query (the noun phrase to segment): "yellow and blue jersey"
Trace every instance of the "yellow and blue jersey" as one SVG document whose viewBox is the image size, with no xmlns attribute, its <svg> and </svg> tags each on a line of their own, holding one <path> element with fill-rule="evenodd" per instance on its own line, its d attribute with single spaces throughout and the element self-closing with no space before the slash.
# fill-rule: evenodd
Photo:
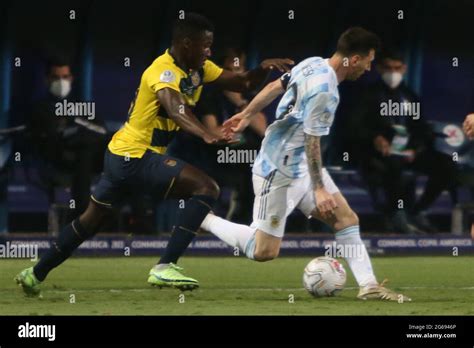
<svg viewBox="0 0 474 348">
<path fill-rule="evenodd" d="M 136 92 L 135 100 L 131 103 L 128 119 L 120 130 L 115 133 L 108 146 L 109 151 L 117 155 L 135 158 L 141 158 L 148 149 L 160 154 L 164 154 L 168 145 L 180 127 L 168 116 L 165 109 L 161 106 L 157 95 L 158 91 L 164 88 L 170 88 L 180 93 L 189 107 L 195 106 L 200 97 L 203 85 L 217 79 L 223 70 L 211 61 L 207 60 L 202 68 L 198 70 L 185 71 L 178 66 L 167 49 L 164 54 L 158 57 L 143 73 L 139 87 Z"/>
</svg>

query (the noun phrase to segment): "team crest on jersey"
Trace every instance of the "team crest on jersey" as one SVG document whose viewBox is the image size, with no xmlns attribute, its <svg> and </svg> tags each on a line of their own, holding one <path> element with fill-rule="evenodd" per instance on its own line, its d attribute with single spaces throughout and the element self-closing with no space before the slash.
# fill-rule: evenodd
<svg viewBox="0 0 474 348">
<path fill-rule="evenodd" d="M 174 81 L 175 80 L 175 76 L 173 72 L 169 70 L 164 70 L 160 76 L 160 81 L 162 82 L 169 83 Z"/>
<path fill-rule="evenodd" d="M 189 96 L 192 96 L 197 88 L 202 84 L 202 80 L 201 73 L 198 71 L 193 71 L 185 78 L 181 79 L 180 84 L 180 86 L 181 92 Z"/>
<path fill-rule="evenodd" d="M 172 167 L 176 166 L 177 162 L 176 160 L 171 159 L 167 159 L 163 162 L 168 166 Z"/>
<path fill-rule="evenodd" d="M 278 228 L 279 224 L 280 224 L 280 220 L 279 216 L 275 215 L 272 215 L 271 218 L 271 227 L 274 228 Z"/>
</svg>

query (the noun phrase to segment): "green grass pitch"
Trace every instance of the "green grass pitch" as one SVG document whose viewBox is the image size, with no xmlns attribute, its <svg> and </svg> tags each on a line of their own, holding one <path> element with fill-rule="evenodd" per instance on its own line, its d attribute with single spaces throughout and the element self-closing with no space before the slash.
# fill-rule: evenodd
<svg viewBox="0 0 474 348">
<path fill-rule="evenodd" d="M 0 315 L 474 315 L 474 284 L 473 257 L 427 257 L 373 257 L 373 265 L 380 282 L 385 277 L 390 280 L 389 286 L 412 297 L 412 302 L 403 304 L 378 301 L 363 301 L 356 299 L 357 290 L 355 280 L 344 262 L 348 275 L 347 287 L 339 296 L 331 298 L 313 298 L 303 289 L 301 280 L 304 267 L 311 257 L 283 257 L 267 263 L 256 263 L 241 257 L 194 257 L 184 256 L 179 264 L 185 268 L 185 274 L 197 278 L 201 285 L 200 289 L 183 294 L 175 289 L 158 289 L 147 285 L 146 280 L 148 272 L 158 258 L 147 257 L 93 258 L 73 258 L 52 272 L 43 286 L 43 299 L 26 298 L 12 279 L 22 269 L 33 264 L 28 260 L 0 260 Z"/>
</svg>

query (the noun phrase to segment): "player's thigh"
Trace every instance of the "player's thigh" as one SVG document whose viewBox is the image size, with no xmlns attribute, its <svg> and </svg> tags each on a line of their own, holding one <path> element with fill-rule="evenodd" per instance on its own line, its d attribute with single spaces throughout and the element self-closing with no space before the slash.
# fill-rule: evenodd
<svg viewBox="0 0 474 348">
<path fill-rule="evenodd" d="M 214 180 L 201 170 L 193 166 L 186 163 L 181 170 L 175 181 L 174 186 L 170 189 L 169 198 L 184 198 L 196 195 L 203 195 L 210 196 L 216 199 L 219 197 L 220 191 L 218 184 Z"/>
<path fill-rule="evenodd" d="M 166 155 L 149 152 L 142 157 L 143 163 L 137 176 L 139 185 L 141 185 L 141 189 L 153 196 L 155 200 L 161 200 L 171 198 L 186 199 L 196 195 L 208 195 L 216 198 L 219 194 L 219 189 L 215 181 L 200 170 L 177 158 Z"/>
<path fill-rule="evenodd" d="M 129 158 L 111 153 L 107 148 L 104 158 L 104 167 L 103 172 L 91 195 L 91 199 L 96 205 L 89 205 L 86 211 L 86 216 L 95 216 L 97 211 L 96 206 L 106 209 L 111 209 L 119 206 L 126 197 L 127 192 L 129 188 L 129 178 L 131 178 L 139 167 L 141 158 Z"/>
<path fill-rule="evenodd" d="M 253 220 L 252 227 L 276 238 L 283 238 L 288 208 L 288 190 L 292 179 L 286 177 L 277 171 L 274 171 L 265 177 L 253 175 L 253 182 L 255 197 L 253 211 Z"/>
<path fill-rule="evenodd" d="M 298 208 L 309 218 L 316 218 L 328 224 L 333 230 L 337 231 L 346 227 L 358 224 L 358 219 L 356 214 L 352 210 L 344 196 L 343 196 L 325 168 L 322 169 L 322 178 L 324 186 L 329 193 L 333 195 L 335 201 L 337 206 L 332 217 L 330 218 L 323 218 L 316 209 L 316 204 L 313 190 L 309 187 L 303 198 L 299 203 Z M 310 180 L 309 176 L 306 180 Z M 307 187 L 307 183 L 303 186 Z"/>
<path fill-rule="evenodd" d="M 304 213 L 307 218 L 315 217 L 316 209 L 316 204 L 313 186 L 310 175 L 307 175 L 303 178 L 302 178 L 298 184 L 299 188 L 295 187 L 295 190 L 303 190 L 304 192 L 303 198 L 297 202 L 297 208 Z M 339 192 L 339 188 L 338 188 L 325 168 L 322 168 L 322 178 L 323 184 L 328 193 L 335 194 Z"/>
</svg>

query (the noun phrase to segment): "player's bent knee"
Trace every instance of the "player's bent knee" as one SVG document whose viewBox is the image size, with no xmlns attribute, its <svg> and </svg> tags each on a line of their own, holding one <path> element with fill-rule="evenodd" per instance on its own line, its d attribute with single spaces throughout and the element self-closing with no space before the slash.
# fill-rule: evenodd
<svg viewBox="0 0 474 348">
<path fill-rule="evenodd" d="M 210 179 L 206 180 L 194 194 L 199 195 L 204 195 L 209 196 L 217 200 L 220 194 L 220 189 L 218 185 L 213 179 L 209 178 Z"/>
<path fill-rule="evenodd" d="M 279 253 L 279 249 L 259 249 L 261 250 L 256 249 L 254 255 L 254 260 L 256 261 L 263 262 L 270 261 L 278 257 Z"/>
</svg>

